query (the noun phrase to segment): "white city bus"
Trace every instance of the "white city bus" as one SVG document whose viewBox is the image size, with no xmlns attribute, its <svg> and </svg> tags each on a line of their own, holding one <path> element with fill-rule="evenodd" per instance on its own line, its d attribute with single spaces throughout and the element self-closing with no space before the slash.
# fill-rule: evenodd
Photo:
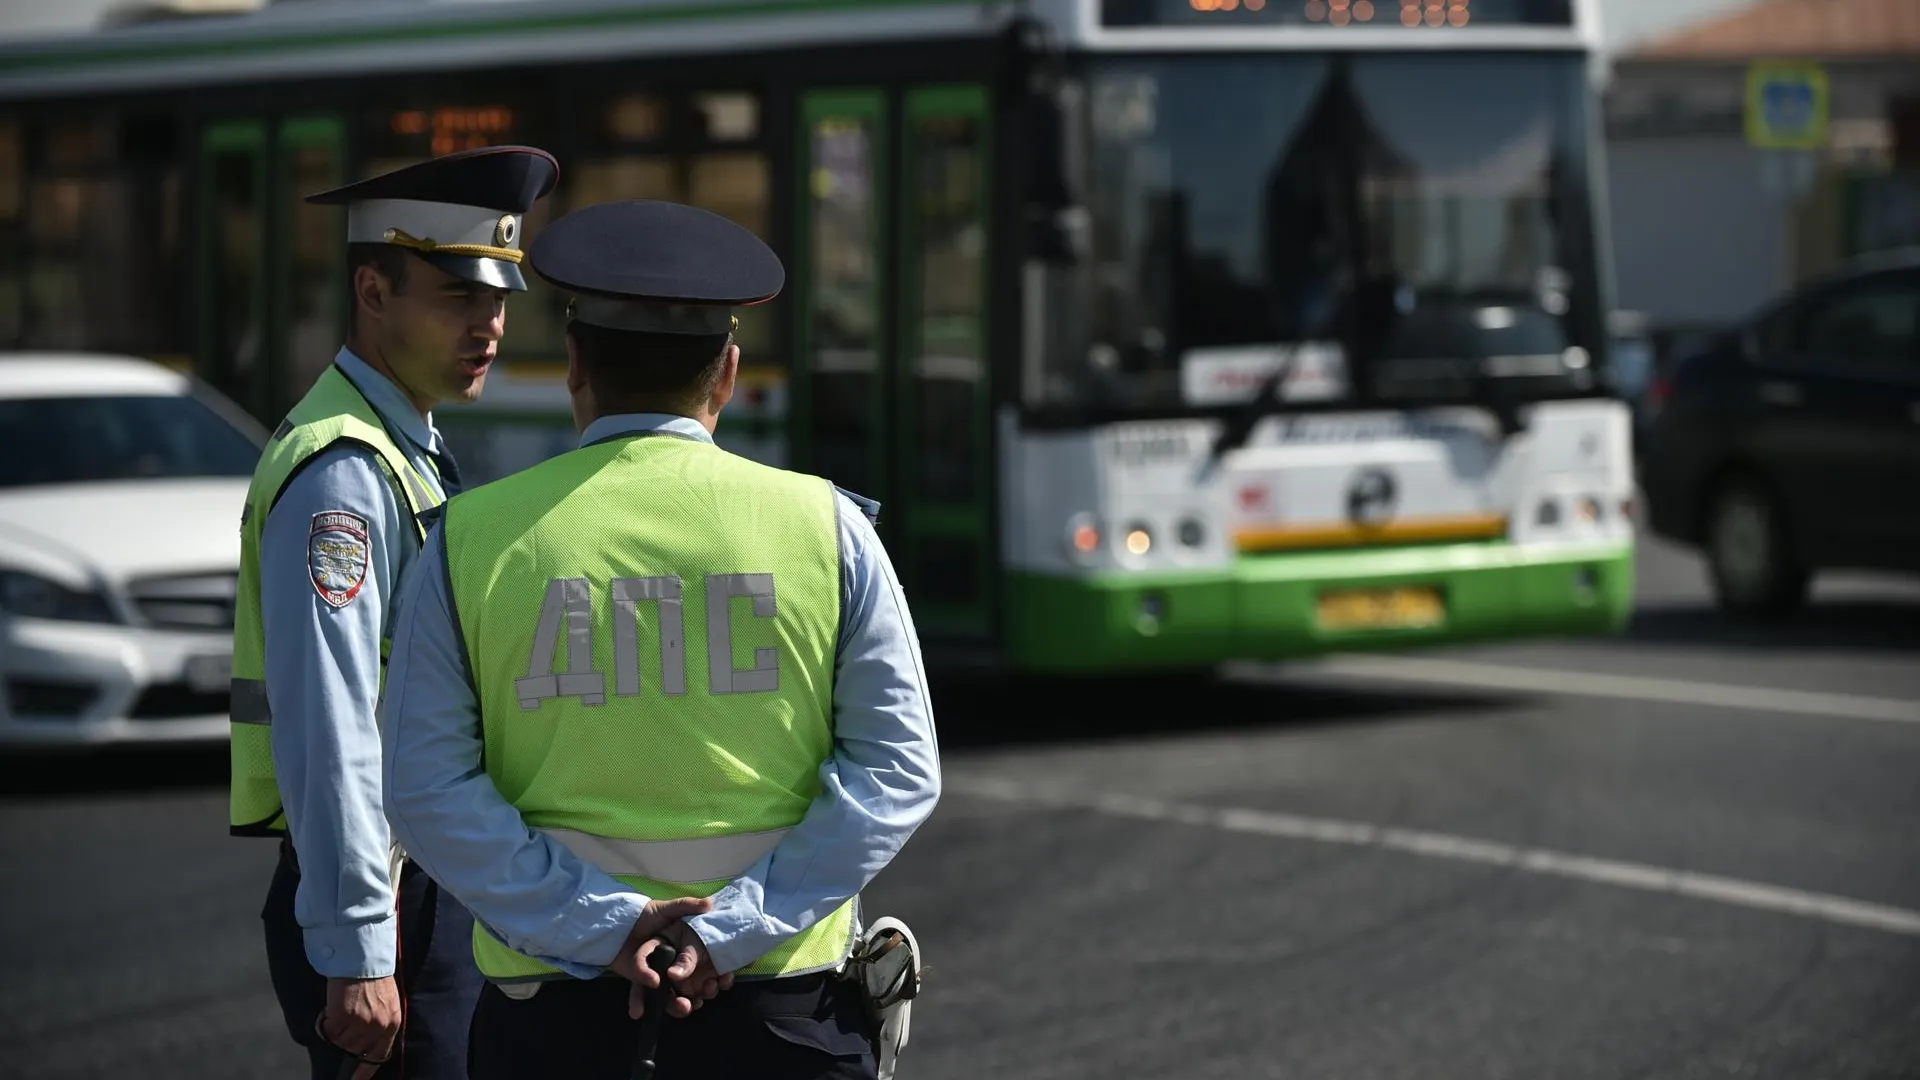
<svg viewBox="0 0 1920 1080">
<path fill-rule="evenodd" d="M 881 528 L 928 643 L 1032 671 L 1098 671 L 1618 628 L 1629 611 L 1632 565 L 1630 422 L 1608 375 L 1607 267 L 1596 128 L 1597 30 L 1593 0 L 666 0 L 281 1 L 244 16 L 166 19 L 0 50 L 0 176 L 0 316 L 0 345 L 82 344 L 172 358 L 272 422 L 333 356 L 345 315 L 339 211 L 300 203 L 298 194 L 457 147 L 525 141 L 559 156 L 561 186 L 528 221 L 529 242 L 552 215 L 608 199 L 675 198 L 724 212 L 769 239 L 790 271 L 784 295 L 743 319 L 744 389 L 720 425 L 722 444 L 766 461 L 819 473 L 883 503 Z M 493 477 L 573 445 L 561 373 L 562 299 L 539 284 L 509 304 L 508 339 L 482 404 L 438 413 L 472 475 Z"/>
</svg>

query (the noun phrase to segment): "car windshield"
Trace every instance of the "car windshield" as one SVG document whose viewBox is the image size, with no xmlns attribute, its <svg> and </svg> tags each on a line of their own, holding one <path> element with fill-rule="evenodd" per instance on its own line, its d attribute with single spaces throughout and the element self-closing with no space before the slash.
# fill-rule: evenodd
<svg viewBox="0 0 1920 1080">
<path fill-rule="evenodd" d="M 1071 334 L 1056 328 L 1032 403 L 1156 412 L 1242 401 L 1282 357 L 1291 357 L 1298 382 L 1289 384 L 1289 399 L 1405 401 L 1482 393 L 1489 377 L 1546 376 L 1528 393 L 1564 396 L 1594 384 L 1586 367 L 1604 343 L 1585 202 L 1584 67 L 1572 56 L 1295 56 L 1165 57 L 1100 61 L 1086 72 L 1088 257 L 1048 300 Z"/>
<path fill-rule="evenodd" d="M 250 476 L 261 451 L 248 435 L 198 398 L 189 396 L 78 396 L 0 399 L 0 488 L 123 480 Z"/>
</svg>

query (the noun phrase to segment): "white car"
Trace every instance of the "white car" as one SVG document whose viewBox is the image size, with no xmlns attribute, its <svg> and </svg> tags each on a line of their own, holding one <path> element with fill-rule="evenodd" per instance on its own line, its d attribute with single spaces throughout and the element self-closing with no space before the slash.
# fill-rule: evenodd
<svg viewBox="0 0 1920 1080">
<path fill-rule="evenodd" d="M 233 404 L 188 377 L 143 360 L 111 355 L 0 353 L 0 747 L 84 747 L 108 744 L 210 741 L 227 739 L 235 590 L 240 554 L 239 522 L 248 484 L 267 434 Z"/>
</svg>

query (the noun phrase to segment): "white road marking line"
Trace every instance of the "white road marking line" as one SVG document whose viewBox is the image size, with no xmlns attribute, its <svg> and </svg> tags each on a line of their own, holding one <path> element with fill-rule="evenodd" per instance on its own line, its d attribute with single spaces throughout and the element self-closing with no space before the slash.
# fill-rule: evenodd
<svg viewBox="0 0 1920 1080">
<path fill-rule="evenodd" d="M 1920 911 L 1726 877 L 1534 848 L 1525 848 L 1468 837 L 1242 808 L 1218 808 L 1119 794 L 1080 794 L 1045 790 L 1002 780 L 946 778 L 947 792 L 1006 802 L 1091 811 L 1124 817 L 1209 827 L 1224 831 L 1387 850 L 1459 862 L 1510 867 L 1523 872 L 1649 892 L 1671 894 L 1772 913 L 1792 915 L 1847 926 L 1920 936 Z"/>
<path fill-rule="evenodd" d="M 1712 706 L 1817 716 L 1920 724 L 1920 701 L 1855 695 L 1785 690 L 1651 677 L 1616 675 L 1422 658 L 1342 655 L 1296 669 L 1303 673 L 1448 686 Z M 1283 674 L 1270 668 L 1257 671 L 1257 677 L 1274 678 Z"/>
</svg>

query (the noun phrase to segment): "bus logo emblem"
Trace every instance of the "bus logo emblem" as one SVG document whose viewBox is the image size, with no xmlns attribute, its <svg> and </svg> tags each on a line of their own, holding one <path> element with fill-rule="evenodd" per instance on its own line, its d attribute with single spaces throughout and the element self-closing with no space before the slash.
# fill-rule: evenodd
<svg viewBox="0 0 1920 1080">
<path fill-rule="evenodd" d="M 1347 494 L 1347 511 L 1349 519 L 1356 525 L 1372 526 L 1382 524 L 1392 516 L 1397 494 L 1397 485 L 1392 475 L 1384 469 L 1369 467 L 1358 472 L 1349 486 Z"/>
</svg>

